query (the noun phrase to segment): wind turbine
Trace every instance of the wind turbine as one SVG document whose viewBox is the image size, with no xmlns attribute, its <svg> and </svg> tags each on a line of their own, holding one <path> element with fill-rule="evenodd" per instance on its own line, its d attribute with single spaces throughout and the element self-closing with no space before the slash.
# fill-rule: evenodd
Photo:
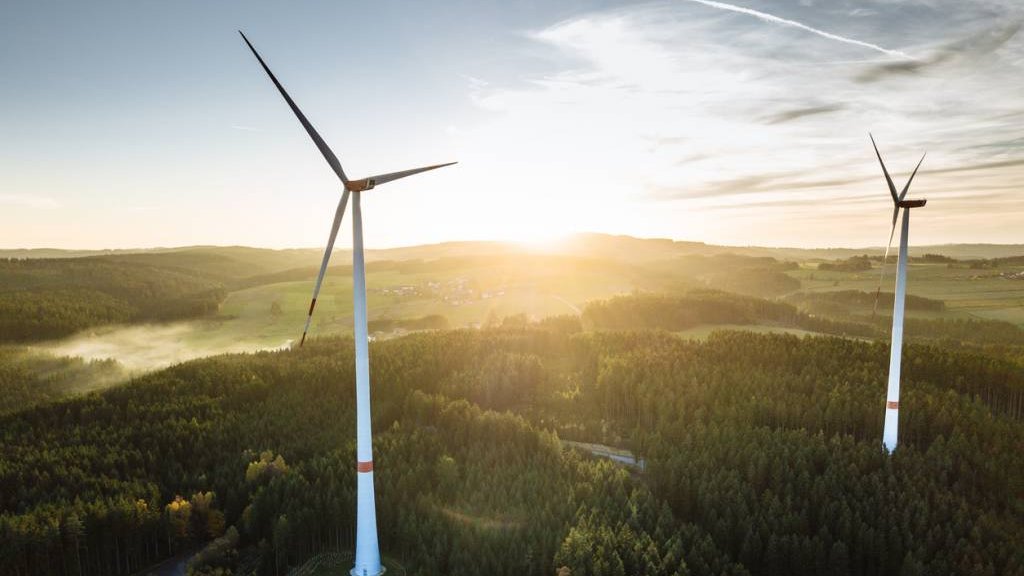
<svg viewBox="0 0 1024 576">
<path fill-rule="evenodd" d="M 889 454 L 897 448 L 901 359 L 903 332 L 908 250 L 909 220 L 910 209 L 925 206 L 927 199 L 906 200 L 910 184 L 924 159 L 923 155 L 901 192 L 897 194 L 894 184 L 885 166 L 873 137 L 869 134 L 894 203 L 891 231 L 885 257 L 887 257 L 901 208 L 903 210 L 892 323 L 890 361 L 883 438 L 883 445 Z M 883 259 L 882 267 L 884 276 L 885 259 Z M 875 303 L 877 307 L 878 290 Z"/>
<path fill-rule="evenodd" d="M 337 207 L 315 285 L 300 345 L 304 343 L 340 224 L 350 196 L 353 195 L 353 275 L 357 433 L 357 523 L 355 561 L 350 576 L 376 576 L 383 573 L 378 544 L 373 478 L 368 341 L 365 271 L 360 200 L 362 193 L 382 184 L 423 172 L 451 165 L 455 162 L 429 166 L 352 180 L 348 179 L 338 159 L 297 106 L 245 35 L 239 31 L 243 39 L 282 96 L 342 183 L 343 191 Z"/>
</svg>

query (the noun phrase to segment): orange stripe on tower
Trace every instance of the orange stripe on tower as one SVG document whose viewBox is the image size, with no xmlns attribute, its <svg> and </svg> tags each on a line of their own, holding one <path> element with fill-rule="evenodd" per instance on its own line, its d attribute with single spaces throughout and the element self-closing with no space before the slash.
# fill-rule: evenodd
<svg viewBox="0 0 1024 576">
<path fill-rule="evenodd" d="M 369 472 L 373 472 L 373 461 L 358 461 L 357 464 L 357 471 L 361 473 Z"/>
<path fill-rule="evenodd" d="M 887 406 L 886 404 L 887 409 L 892 409 L 896 410 L 899 409 L 899 402 L 897 401 L 887 401 Z"/>
</svg>

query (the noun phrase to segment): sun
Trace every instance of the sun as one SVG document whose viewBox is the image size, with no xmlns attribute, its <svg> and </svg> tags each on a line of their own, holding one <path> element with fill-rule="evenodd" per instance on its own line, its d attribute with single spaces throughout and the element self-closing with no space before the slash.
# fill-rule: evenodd
<svg viewBox="0 0 1024 576">
<path fill-rule="evenodd" d="M 531 251 L 552 251 L 557 249 L 564 245 L 570 234 L 562 231 L 545 231 L 534 233 L 512 240 L 517 244 Z"/>
</svg>

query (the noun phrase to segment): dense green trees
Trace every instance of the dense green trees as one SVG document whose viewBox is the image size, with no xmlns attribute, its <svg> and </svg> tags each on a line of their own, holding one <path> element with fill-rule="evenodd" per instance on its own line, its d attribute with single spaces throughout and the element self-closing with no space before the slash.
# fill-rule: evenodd
<svg viewBox="0 0 1024 576">
<path fill-rule="evenodd" d="M 1019 405 L 1024 385 L 1021 365 L 938 349 L 911 347 L 905 357 L 900 450 L 890 460 L 879 449 L 886 348 L 841 340 L 723 333 L 698 346 L 651 334 L 589 336 L 579 342 L 592 363 L 581 384 L 583 392 L 597 400 L 591 419 L 616 422 L 646 454 L 653 492 L 664 497 L 678 515 L 708 529 L 716 542 L 756 574 L 833 574 L 840 565 L 849 574 L 898 574 L 905 564 L 927 567 L 925 573 L 1019 573 L 1024 569 L 1020 549 L 1009 543 L 1022 537 L 1020 488 L 1024 461 L 1019 449 L 1024 437 L 1017 412 L 1000 417 L 978 392 L 992 386 L 1001 389 L 999 404 Z M 621 350 L 631 340 L 637 345 L 610 357 L 603 350 Z"/>
<path fill-rule="evenodd" d="M 787 274 L 783 270 L 754 268 L 748 269 L 729 270 L 709 276 L 708 281 L 712 287 L 734 293 L 765 297 L 773 297 L 791 293 L 800 289 L 802 283 L 797 279 Z"/>
<path fill-rule="evenodd" d="M 796 324 L 800 315 L 796 308 L 789 304 L 710 290 L 699 290 L 680 295 L 637 294 L 588 303 L 581 318 L 586 325 L 600 329 L 659 329 L 678 331 L 704 324 L 754 324 L 772 322 L 783 324 Z"/>
<path fill-rule="evenodd" d="M 578 323 L 563 319 L 536 326 L 420 333 L 372 345 L 376 475 L 381 547 L 415 574 L 555 574 L 606 576 L 618 574 L 1024 574 L 1022 502 L 1024 372 L 1019 359 L 933 345 L 909 345 L 905 355 L 901 447 L 891 458 L 880 447 L 887 351 L 885 343 L 726 332 L 696 343 L 661 332 L 580 332 Z M 81 576 L 127 574 L 173 552 L 211 543 L 190 569 L 196 574 L 281 572 L 321 550 L 352 547 L 354 509 L 354 405 L 351 340 L 321 339 L 291 351 L 217 357 L 180 365 L 103 392 L 0 416 L 0 554 L 6 574 Z M 635 449 L 647 461 L 645 472 L 634 472 L 560 446 L 559 436 Z M 771 314 L 792 309 L 752 302 L 731 307 L 732 313 Z"/>
<path fill-rule="evenodd" d="M 824 271 L 851 272 L 863 272 L 871 269 L 871 259 L 865 254 L 860 256 L 854 256 L 847 259 L 833 262 L 822 262 L 818 264 L 818 269 Z"/>
<path fill-rule="evenodd" d="M 382 318 L 369 321 L 368 328 L 370 333 L 383 332 L 388 332 L 396 330 L 414 331 L 417 330 L 432 330 L 445 329 L 449 327 L 449 322 L 446 316 L 438 314 L 432 314 L 415 318 L 403 319 Z"/>
<path fill-rule="evenodd" d="M 808 309 L 812 312 L 837 315 L 848 314 L 855 308 L 864 309 L 869 309 L 873 307 L 877 296 L 871 292 L 852 290 L 837 290 L 824 292 L 797 293 L 787 297 L 786 300 Z M 908 294 L 905 298 L 905 309 L 911 311 L 929 311 L 940 312 L 945 310 L 945 303 L 939 300 Z M 894 302 L 894 292 L 881 292 L 877 295 L 878 305 L 882 310 L 891 310 Z"/>
<path fill-rule="evenodd" d="M 873 301 L 873 296 L 862 292 L 841 292 L 834 296 L 804 295 L 790 298 L 808 309 L 802 309 L 790 303 L 709 290 L 695 290 L 682 294 L 634 294 L 588 303 L 583 312 L 582 321 L 588 327 L 603 330 L 656 329 L 680 331 L 706 324 L 775 325 L 834 335 L 871 338 L 888 338 L 891 326 L 891 317 L 879 314 L 875 317 L 848 313 L 847 304 Z M 948 345 L 964 344 L 1024 346 L 1024 330 L 1009 322 L 992 320 L 925 318 L 910 317 L 905 320 L 905 334 L 908 339 L 942 341 Z M 941 308 L 942 302 L 910 296 L 907 304 L 915 309 L 934 310 Z M 891 307 L 892 297 L 890 293 L 888 300 Z"/>
<path fill-rule="evenodd" d="M 44 402 L 60 398 L 72 393 L 82 393 L 117 382 L 126 376 L 121 366 L 114 360 L 97 360 L 87 361 L 80 358 L 59 357 L 25 348 L 0 346 L 0 414 L 16 411 Z"/>
<path fill-rule="evenodd" d="M 192 317 L 215 312 L 227 293 L 219 282 L 186 270 L 158 267 L 104 257 L 63 259 L 0 260 L 0 341 L 26 341 L 62 337 L 86 328 L 107 324 L 142 320 L 157 321 Z"/>
</svg>

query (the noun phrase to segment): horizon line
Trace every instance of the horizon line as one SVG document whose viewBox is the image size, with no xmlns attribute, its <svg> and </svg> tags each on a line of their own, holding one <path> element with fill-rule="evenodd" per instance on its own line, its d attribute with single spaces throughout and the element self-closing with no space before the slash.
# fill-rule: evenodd
<svg viewBox="0 0 1024 576">
<path fill-rule="evenodd" d="M 367 247 L 366 251 L 384 251 L 431 247 L 455 244 L 481 244 L 514 245 L 533 248 L 537 251 L 557 251 L 558 245 L 574 238 L 590 236 L 647 241 L 658 241 L 685 244 L 694 244 L 714 248 L 820 251 L 825 250 L 866 250 L 885 249 L 883 245 L 841 246 L 817 246 L 813 247 L 797 246 L 746 244 L 716 244 L 698 240 L 681 239 L 666 237 L 647 237 L 599 232 L 575 232 L 542 243 L 513 239 L 464 239 L 393 246 L 377 247 Z M 161 245 L 145 247 L 141 246 L 110 248 L 68 248 L 48 246 L 38 247 L 0 247 L 0 252 L 22 252 L 43 251 L 66 252 L 91 252 L 95 253 L 176 251 L 201 248 L 242 248 L 285 252 L 283 251 L 323 250 L 323 246 L 277 247 L 241 244 L 217 244 L 199 243 L 170 246 Z M 913 244 L 911 248 L 970 246 L 996 246 L 1003 247 L 1024 246 L 1024 242 L 1013 243 L 979 242 L 954 242 L 935 244 Z M 335 251 L 351 251 L 351 247 L 337 247 Z"/>
</svg>

